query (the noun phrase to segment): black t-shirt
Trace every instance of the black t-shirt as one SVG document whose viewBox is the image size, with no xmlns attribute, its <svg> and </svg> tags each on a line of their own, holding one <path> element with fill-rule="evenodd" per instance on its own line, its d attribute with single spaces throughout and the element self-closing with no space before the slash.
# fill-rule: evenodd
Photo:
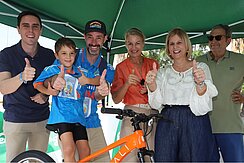
<svg viewBox="0 0 244 163">
<path fill-rule="evenodd" d="M 49 115 L 49 103 L 39 104 L 34 102 L 29 98 L 39 93 L 33 86 L 33 82 L 40 74 L 45 67 L 51 65 L 55 59 L 53 51 L 49 49 L 43 47 L 38 44 L 38 49 L 37 53 L 33 58 L 27 55 L 22 48 L 20 41 L 19 43 L 10 47 L 3 49 L 0 53 L 0 72 L 6 72 L 4 71 L 10 72 L 13 77 L 17 75 L 24 70 L 25 66 L 25 58 L 28 58 L 32 67 L 34 67 L 36 70 L 35 78 L 31 81 L 27 82 L 27 84 L 22 84 L 15 92 L 3 96 L 3 106 L 5 110 L 4 113 L 4 118 L 6 121 L 20 123 L 37 122 L 48 119 Z"/>
</svg>

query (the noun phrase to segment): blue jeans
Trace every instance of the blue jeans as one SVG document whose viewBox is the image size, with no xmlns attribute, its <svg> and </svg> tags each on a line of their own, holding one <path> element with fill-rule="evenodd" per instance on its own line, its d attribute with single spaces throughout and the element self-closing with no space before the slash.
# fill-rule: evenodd
<svg viewBox="0 0 244 163">
<path fill-rule="evenodd" d="M 159 120 L 156 131 L 155 144 L 155 161 L 158 162 L 208 162 L 217 161 L 216 157 L 217 153 L 217 149 L 212 132 L 209 118 L 208 114 L 201 116 L 195 116 L 190 110 L 189 106 L 166 106 L 161 113 L 166 118 L 172 121 L 163 120 Z"/>
<path fill-rule="evenodd" d="M 237 133 L 232 133 L 234 134 L 228 133 L 222 133 L 218 134 L 214 134 L 218 148 L 221 153 L 224 162 L 244 162 L 244 149 L 243 134 Z M 220 157 L 218 154 L 218 159 L 219 161 Z"/>
</svg>

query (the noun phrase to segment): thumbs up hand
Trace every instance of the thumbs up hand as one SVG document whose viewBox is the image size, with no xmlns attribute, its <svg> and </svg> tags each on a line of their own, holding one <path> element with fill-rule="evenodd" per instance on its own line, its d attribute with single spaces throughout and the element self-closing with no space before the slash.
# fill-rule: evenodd
<svg viewBox="0 0 244 163">
<path fill-rule="evenodd" d="M 64 65 L 61 65 L 60 68 L 60 74 L 59 72 L 58 77 L 63 78 L 64 78 L 65 74 L 64 69 Z"/>
<path fill-rule="evenodd" d="M 23 72 L 22 73 L 22 78 L 25 84 L 27 81 L 32 81 L 35 76 L 35 73 L 36 69 L 32 67 L 31 66 L 31 65 L 28 59 L 26 57 L 25 60 L 26 65 Z"/>
<path fill-rule="evenodd" d="M 103 97 L 108 95 L 110 90 L 109 86 L 106 81 L 105 79 L 106 73 L 107 70 L 105 69 L 102 74 L 100 78 L 100 85 L 96 88 L 96 92 L 101 96 L 103 96 Z"/>
<path fill-rule="evenodd" d="M 196 60 L 193 60 L 192 64 L 193 64 L 192 70 L 193 74 L 193 77 L 196 84 L 198 85 L 204 82 L 205 78 L 206 80 L 205 74 L 203 70 L 204 69 L 198 68 L 197 69 L 197 65 Z"/>
<path fill-rule="evenodd" d="M 141 82 L 140 81 L 140 80 L 138 76 L 136 74 L 135 76 L 135 71 L 136 70 L 132 69 L 132 73 L 129 75 L 127 80 L 127 84 L 131 85 L 131 84 L 135 85 Z"/>
<path fill-rule="evenodd" d="M 149 71 L 146 76 L 146 82 L 147 84 L 151 84 L 151 83 L 155 82 L 156 78 L 157 70 L 158 72 L 155 61 L 153 64 L 153 70 Z"/>
<path fill-rule="evenodd" d="M 61 90 L 65 87 L 66 83 L 65 79 L 64 78 L 65 74 L 64 70 L 64 66 L 62 64 L 60 67 L 60 72 L 57 77 L 53 83 L 53 88 L 60 91 Z"/>
<path fill-rule="evenodd" d="M 157 86 L 156 85 L 156 78 L 157 72 L 158 72 L 156 63 L 154 61 L 153 65 L 153 69 L 147 73 L 146 78 L 146 80 L 145 80 L 148 87 L 150 91 L 153 91 L 151 92 L 155 91 Z"/>
<path fill-rule="evenodd" d="M 88 79 L 82 71 L 79 72 L 82 74 L 78 79 L 80 85 L 82 86 L 88 84 L 89 84 Z"/>
<path fill-rule="evenodd" d="M 59 91 L 55 89 L 52 87 L 50 82 L 48 82 L 48 86 L 47 89 L 48 95 L 50 95 L 57 96 L 59 92 Z"/>
</svg>

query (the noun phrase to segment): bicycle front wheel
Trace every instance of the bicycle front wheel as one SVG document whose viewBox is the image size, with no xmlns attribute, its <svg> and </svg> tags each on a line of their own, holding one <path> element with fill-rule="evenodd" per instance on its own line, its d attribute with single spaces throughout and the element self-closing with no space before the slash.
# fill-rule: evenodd
<svg viewBox="0 0 244 163">
<path fill-rule="evenodd" d="M 55 163 L 55 161 L 47 154 L 43 152 L 36 150 L 28 150 L 30 151 L 26 151 L 22 153 L 21 153 L 14 158 L 11 162 L 12 163 L 27 163 L 31 162 L 40 163 Z"/>
</svg>

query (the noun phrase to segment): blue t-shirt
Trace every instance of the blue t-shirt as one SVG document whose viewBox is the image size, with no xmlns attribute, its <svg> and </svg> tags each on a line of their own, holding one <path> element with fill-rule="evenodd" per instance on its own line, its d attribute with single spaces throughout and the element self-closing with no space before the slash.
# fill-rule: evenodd
<svg viewBox="0 0 244 163">
<path fill-rule="evenodd" d="M 81 75 L 80 71 L 75 67 L 73 65 L 73 67 L 72 71 L 65 70 L 65 77 L 66 85 L 64 89 L 56 96 L 52 96 L 52 102 L 50 115 L 47 124 L 68 123 L 79 123 L 84 126 L 86 126 L 85 117 L 84 117 L 82 102 L 84 97 L 85 87 L 80 85 L 78 82 L 78 79 Z M 44 81 L 52 76 L 56 75 L 60 73 L 60 64 L 56 63 L 52 65 L 45 68 L 38 78 L 35 80 L 34 85 L 42 84 Z"/>
<path fill-rule="evenodd" d="M 49 115 L 49 105 L 48 101 L 43 104 L 39 104 L 33 101 L 32 101 L 30 97 L 34 96 L 39 93 L 33 86 L 33 82 L 40 74 L 45 67 L 51 65 L 55 59 L 53 51 L 49 49 L 43 47 L 38 44 L 37 52 L 35 56 L 31 57 L 25 52 L 21 46 L 21 41 L 19 43 L 10 47 L 3 49 L 0 53 L 0 72 L 7 72 L 11 73 L 11 78 L 17 75 L 24 70 L 25 66 L 25 58 L 29 58 L 28 59 L 32 67 L 36 69 L 35 76 L 33 81 L 28 81 L 27 84 L 23 84 L 14 92 L 3 96 L 3 106 L 5 110 L 4 113 L 4 118 L 6 121 L 18 123 L 24 123 L 39 122 L 48 119 Z"/>
<path fill-rule="evenodd" d="M 88 84 L 84 87 L 86 87 L 85 95 L 83 105 L 84 112 L 86 119 L 86 127 L 89 128 L 96 128 L 101 127 L 101 125 L 99 117 L 97 112 L 97 108 L 98 102 L 95 98 L 95 94 L 96 86 Z M 96 78 L 94 77 L 99 76 L 103 73 L 99 70 L 99 66 L 105 62 L 100 61 L 103 59 L 105 61 L 102 57 L 101 58 L 101 54 L 99 55 L 97 60 L 96 61 L 92 66 L 87 59 L 86 50 L 87 49 L 81 49 L 78 51 L 78 55 L 76 61 L 74 65 L 83 72 L 84 72 L 85 76 L 89 78 Z M 111 84 L 113 80 L 115 71 L 114 72 L 114 68 L 111 65 L 106 62 L 106 66 L 105 67 L 107 71 L 105 78 L 107 82 Z"/>
</svg>

